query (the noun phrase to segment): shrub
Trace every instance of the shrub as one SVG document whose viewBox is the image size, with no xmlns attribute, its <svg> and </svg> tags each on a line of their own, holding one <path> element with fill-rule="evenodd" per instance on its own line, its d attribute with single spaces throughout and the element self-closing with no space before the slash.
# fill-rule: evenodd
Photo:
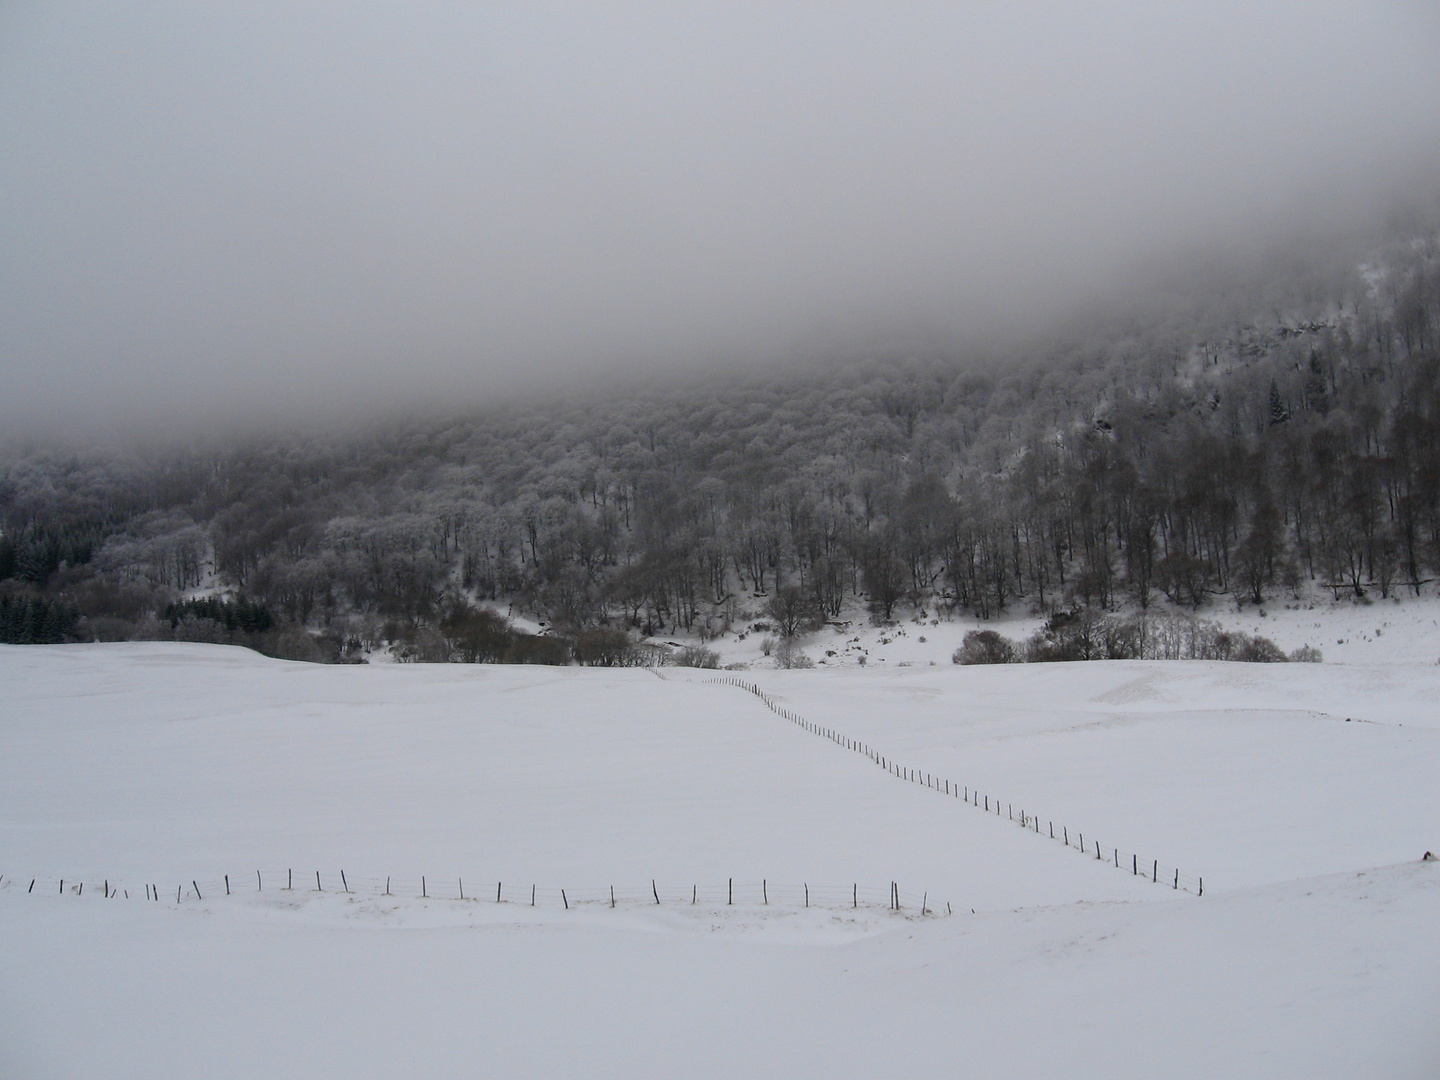
<svg viewBox="0 0 1440 1080">
<path fill-rule="evenodd" d="M 781 640 L 775 650 L 775 658 L 778 667 L 787 669 L 814 668 L 814 661 L 807 655 L 803 651 L 795 640 L 791 638 L 786 638 Z"/>
<path fill-rule="evenodd" d="M 1107 659 L 1171 659 L 1258 662 L 1283 662 L 1291 659 L 1271 639 L 1225 629 L 1216 623 L 1185 615 L 1147 613 L 1126 619 L 1083 607 L 1057 612 L 1025 644 L 1022 657 L 1028 662 Z"/>
<path fill-rule="evenodd" d="M 1285 662 L 1289 658 L 1270 639 L 1260 636 L 1253 637 L 1242 631 L 1225 631 L 1215 624 L 1200 622 L 1197 626 L 1193 648 L 1193 659 L 1247 662 Z"/>
<path fill-rule="evenodd" d="M 717 669 L 720 665 L 720 657 L 716 651 L 702 646 L 691 646 L 680 649 L 673 657 L 672 663 L 676 666 L 706 669 Z"/>
<path fill-rule="evenodd" d="M 1107 617 L 1101 627 L 1100 635 L 1105 659 L 1141 659 L 1145 657 L 1145 631 L 1143 622 Z"/>
<path fill-rule="evenodd" d="M 1016 662 L 1018 654 L 1016 643 L 993 630 L 972 630 L 965 635 L 962 645 L 952 656 L 952 662 L 956 664 L 972 665 L 977 664 L 1006 664 Z"/>
<path fill-rule="evenodd" d="M 631 649 L 632 666 L 653 668 L 671 665 L 674 661 L 674 654 L 668 646 L 657 644 L 640 642 L 633 645 Z"/>
<path fill-rule="evenodd" d="M 564 666 L 570 663 L 572 656 L 571 643 L 565 639 L 555 636 L 541 636 L 521 634 L 516 636 L 502 658 L 502 662 L 512 664 L 533 664 L 557 666 Z"/>
<path fill-rule="evenodd" d="M 582 665 L 611 667 L 624 666 L 635 666 L 637 662 L 632 642 L 624 631 L 616 629 L 593 629 L 581 633 L 576 640 L 574 648 L 575 657 Z"/>
<path fill-rule="evenodd" d="M 1289 654 L 1289 661 L 1294 662 L 1319 663 L 1324 659 L 1321 650 L 1306 644 L 1296 649 Z"/>
<path fill-rule="evenodd" d="M 1271 640 L 1262 636 L 1241 635 L 1245 638 L 1235 650 L 1232 658 L 1236 661 L 1258 663 L 1288 662 L 1289 657 Z"/>
<path fill-rule="evenodd" d="M 184 616 L 174 623 L 172 629 L 172 637 L 177 641 L 200 643 L 229 644 L 234 636 L 223 624 L 212 619 Z"/>
<path fill-rule="evenodd" d="M 322 664 L 336 663 L 339 655 L 339 642 L 327 636 L 310 634 L 297 625 L 288 624 L 277 631 L 256 636 L 253 640 L 255 649 L 265 655 L 280 659 Z M 426 662 L 444 662 L 446 658 L 442 642 L 423 656 L 416 655 L 410 659 Z M 426 648 L 432 647 L 428 641 L 421 644 Z M 433 641 L 439 640 L 437 635 Z"/>
<path fill-rule="evenodd" d="M 1047 621 L 1044 627 L 1029 638 L 1025 646 L 1025 659 L 1030 662 L 1080 661 L 1105 658 L 1105 629 L 1107 622 L 1113 622 L 1113 618 L 1089 608 L 1077 607 L 1066 611 L 1056 611 Z"/>
<path fill-rule="evenodd" d="M 439 623 L 439 629 L 445 640 L 452 659 L 468 663 L 494 663 L 500 661 L 514 641 L 516 636 L 503 616 L 488 608 L 473 608 L 456 602 Z"/>
</svg>

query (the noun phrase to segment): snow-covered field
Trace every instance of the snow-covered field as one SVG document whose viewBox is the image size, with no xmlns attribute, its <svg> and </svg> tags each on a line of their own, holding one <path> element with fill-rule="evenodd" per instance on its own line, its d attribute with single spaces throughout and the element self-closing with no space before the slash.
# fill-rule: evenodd
<svg viewBox="0 0 1440 1080">
<path fill-rule="evenodd" d="M 1112 663 L 955 668 L 944 654 L 835 670 L 742 672 L 777 704 L 932 780 L 925 787 L 783 718 L 715 672 L 436 666 L 306 667 L 221 647 L 147 644 L 0 648 L 0 1076 L 519 1076 L 1432 1077 L 1440 1071 L 1440 863 L 1419 860 L 1440 845 L 1440 648 L 1422 626 L 1432 606 L 1359 609 L 1365 620 L 1311 633 L 1327 664 Z M 1280 610 L 1260 630 L 1292 649 L 1314 612 Z M 1149 860 L 1205 883 L 1203 898 L 1131 872 Z M 998 815 L 955 798 L 953 783 L 1005 804 Z M 1049 839 L 1049 823 L 1072 833 L 1071 847 Z"/>
</svg>

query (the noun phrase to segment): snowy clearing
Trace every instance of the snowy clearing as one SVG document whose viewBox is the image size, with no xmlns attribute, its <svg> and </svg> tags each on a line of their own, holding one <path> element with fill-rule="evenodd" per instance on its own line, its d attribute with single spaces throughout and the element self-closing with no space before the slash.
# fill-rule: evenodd
<svg viewBox="0 0 1440 1080">
<path fill-rule="evenodd" d="M 1431 1077 L 1440 1066 L 1440 863 L 1418 861 L 1440 845 L 1440 667 L 1412 662 L 1270 665 L 1147 662 L 742 673 L 782 707 L 906 768 L 1005 802 L 1003 815 L 894 775 L 866 756 L 788 722 L 713 672 L 444 666 L 310 667 L 216 646 L 123 644 L 0 648 L 0 1073 L 14 1077 L 154 1076 L 186 1069 L 208 1076 L 410 1075 L 444 1069 L 512 1076 L 877 1076 L 901 1069 L 918 1076 Z M 1204 899 L 1115 866 L 1117 850 L 1206 879 Z M 1048 838 L 1050 821 L 1101 843 L 1103 859 Z"/>
</svg>

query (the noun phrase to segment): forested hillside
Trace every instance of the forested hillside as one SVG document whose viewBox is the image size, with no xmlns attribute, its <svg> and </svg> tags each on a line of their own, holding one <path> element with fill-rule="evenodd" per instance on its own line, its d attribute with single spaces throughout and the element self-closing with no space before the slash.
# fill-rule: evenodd
<svg viewBox="0 0 1440 1080">
<path fill-rule="evenodd" d="M 786 597 L 801 625 L 861 598 L 879 620 L 915 606 L 989 617 L 1008 608 L 1055 608 L 1254 603 L 1316 583 L 1337 593 L 1416 591 L 1440 568 L 1440 245 L 1430 232 L 1393 241 L 1339 271 L 1295 276 L 1117 323 L 1030 356 L 982 362 L 931 356 L 862 361 L 595 394 L 549 405 L 271 437 L 182 452 L 7 447 L 0 461 L 0 630 L 9 641 L 173 636 L 247 642 L 282 655 L 331 660 L 367 641 L 409 640 L 425 658 L 487 658 L 461 646 L 480 605 L 497 600 L 567 636 L 597 628 L 718 633 L 768 597 Z"/>
</svg>

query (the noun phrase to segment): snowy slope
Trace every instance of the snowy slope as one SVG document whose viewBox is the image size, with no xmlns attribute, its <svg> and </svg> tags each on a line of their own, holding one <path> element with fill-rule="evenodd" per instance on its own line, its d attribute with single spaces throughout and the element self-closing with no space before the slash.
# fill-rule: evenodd
<svg viewBox="0 0 1440 1080">
<path fill-rule="evenodd" d="M 745 673 L 782 704 L 886 750 L 901 763 L 980 789 L 1039 817 L 1102 841 L 1107 858 L 1113 845 L 1204 875 L 1211 891 L 1401 861 L 1440 847 L 1440 669 L 1431 665 L 1261 664 L 1123 661 L 1093 663 Z"/>
<path fill-rule="evenodd" d="M 1239 610 L 1222 598 L 1197 612 L 1171 607 L 1158 598 L 1154 610 L 1190 614 L 1230 629 L 1267 637 L 1289 652 L 1306 645 L 1319 649 L 1328 663 L 1440 663 L 1440 598 L 1427 588 L 1424 596 L 1382 599 L 1377 594 L 1360 600 L 1345 595 L 1336 601 L 1327 591 L 1311 588 L 1303 600 L 1281 599 L 1258 608 L 1249 604 Z M 861 605 L 850 607 L 842 620 L 803 638 L 804 652 L 821 667 L 858 667 L 862 657 L 868 667 L 947 665 L 969 630 L 994 630 L 1020 643 L 1043 625 L 1044 619 L 1018 605 L 992 620 L 927 611 L 919 616 L 900 611 L 893 626 L 874 626 Z M 703 643 L 718 653 L 723 663 L 762 669 L 774 667 L 774 659 L 765 656 L 760 645 L 768 635 L 748 628 L 765 620 L 763 597 L 752 600 L 754 618 L 735 632 Z M 696 639 L 659 638 L 699 645 Z"/>
<path fill-rule="evenodd" d="M 1440 846 L 1440 669 L 1422 664 L 1252 665 L 1130 663 L 746 673 L 780 704 L 919 769 L 973 786 L 1114 844 L 1206 876 L 1204 899 L 1150 882 L 890 772 L 773 714 L 753 694 L 711 681 L 716 673 L 437 666 L 307 667 L 216 646 L 130 645 L 0 648 L 0 1076 L 159 1076 L 186 1070 L 205 1076 L 410 1075 L 446 1071 L 512 1076 L 1119 1076 L 1426 1077 L 1439 1070 L 1440 864 L 1417 861 Z M 905 891 L 901 913 L 883 906 L 891 880 Z M 850 884 L 870 903 L 845 907 Z"/>
</svg>

